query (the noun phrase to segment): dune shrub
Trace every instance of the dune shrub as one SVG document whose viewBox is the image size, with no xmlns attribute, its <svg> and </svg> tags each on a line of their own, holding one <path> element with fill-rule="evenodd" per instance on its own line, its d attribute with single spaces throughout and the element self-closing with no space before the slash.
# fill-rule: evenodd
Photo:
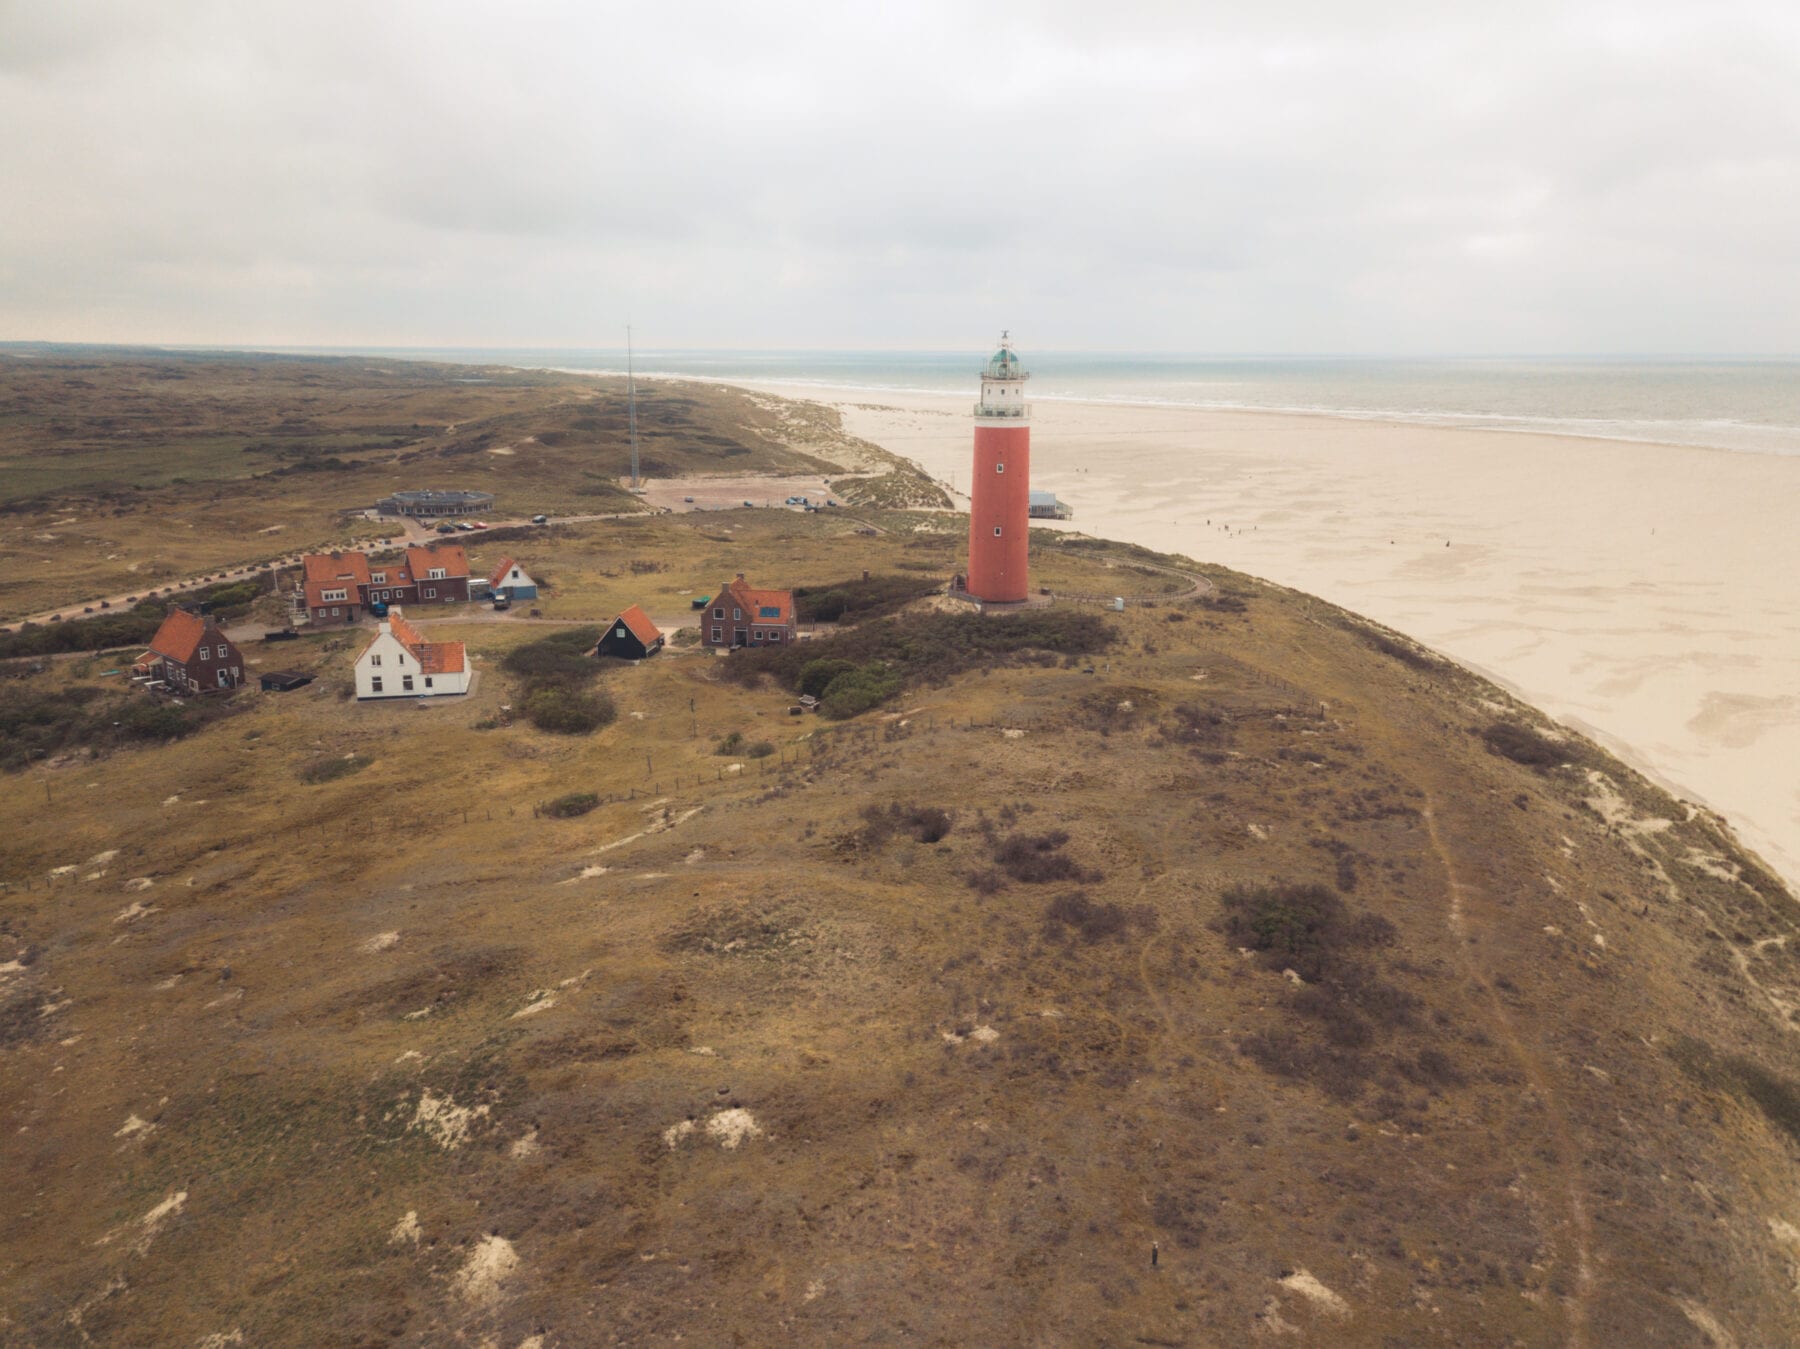
<svg viewBox="0 0 1800 1349">
<path fill-rule="evenodd" d="M 1549 739 L 1530 727 L 1515 722 L 1495 721 L 1482 732 L 1482 738 L 1491 752 L 1528 767 L 1551 768 L 1570 762 L 1572 756 L 1567 747 Z"/>
<path fill-rule="evenodd" d="M 554 799 L 540 808 L 542 813 L 553 818 L 577 818 L 590 812 L 598 807 L 599 799 L 596 793 L 570 793 Z"/>
</svg>

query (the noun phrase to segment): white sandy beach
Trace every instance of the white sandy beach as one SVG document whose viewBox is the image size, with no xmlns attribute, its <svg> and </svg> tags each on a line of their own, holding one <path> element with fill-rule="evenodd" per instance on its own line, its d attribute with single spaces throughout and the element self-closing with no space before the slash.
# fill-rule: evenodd
<svg viewBox="0 0 1800 1349">
<path fill-rule="evenodd" d="M 1684 797 L 1716 808 L 1791 885 L 1800 879 L 1800 457 L 1316 417 L 1074 402 L 1036 402 L 1033 412 L 1033 487 L 1054 491 L 1075 510 L 1074 528 L 1218 563 L 1307 591 L 1394 627 L 1457 659 L 1601 742 Z M 911 458 L 944 483 L 968 489 L 972 399 L 874 393 L 834 397 L 849 431 Z M 818 389 L 768 387 L 787 396 L 818 399 Z"/>
</svg>

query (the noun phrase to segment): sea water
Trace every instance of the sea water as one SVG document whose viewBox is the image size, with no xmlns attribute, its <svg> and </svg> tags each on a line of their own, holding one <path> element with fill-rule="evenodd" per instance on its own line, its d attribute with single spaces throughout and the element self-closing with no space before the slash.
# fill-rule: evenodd
<svg viewBox="0 0 1800 1349">
<path fill-rule="evenodd" d="M 1233 357 L 1036 351 L 1023 347 L 1033 400 L 1074 400 L 1297 413 L 1700 446 L 1761 453 L 1800 454 L 1800 361 L 1790 359 L 1471 358 L 1418 360 L 1321 357 Z M 634 367 L 640 376 L 797 385 L 829 395 L 850 391 L 974 395 L 986 350 L 891 352 L 842 350 L 774 351 L 640 349 Z M 533 348 L 361 349 L 358 354 L 624 374 L 624 350 Z"/>
</svg>

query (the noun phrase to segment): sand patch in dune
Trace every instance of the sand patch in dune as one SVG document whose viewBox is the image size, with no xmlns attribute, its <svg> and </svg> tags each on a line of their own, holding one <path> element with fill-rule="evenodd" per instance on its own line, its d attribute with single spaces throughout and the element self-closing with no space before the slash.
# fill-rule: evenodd
<svg viewBox="0 0 1800 1349">
<path fill-rule="evenodd" d="M 1342 1318 L 1350 1315 L 1351 1308 L 1347 1302 L 1305 1269 L 1301 1267 L 1279 1281 L 1283 1286 L 1307 1299 L 1321 1310 L 1332 1316 Z"/>
<path fill-rule="evenodd" d="M 422 1094 L 407 1128 L 424 1132 L 445 1150 L 455 1150 L 467 1142 L 473 1129 L 490 1115 L 490 1107 L 485 1104 L 475 1107 L 459 1107 L 450 1096 L 438 1096 L 428 1088 Z"/>
<path fill-rule="evenodd" d="M 505 1284 L 513 1277 L 521 1263 L 511 1242 L 501 1236 L 490 1234 L 478 1242 L 453 1282 L 456 1291 L 464 1300 L 481 1305 L 491 1304 L 505 1294 Z"/>
</svg>

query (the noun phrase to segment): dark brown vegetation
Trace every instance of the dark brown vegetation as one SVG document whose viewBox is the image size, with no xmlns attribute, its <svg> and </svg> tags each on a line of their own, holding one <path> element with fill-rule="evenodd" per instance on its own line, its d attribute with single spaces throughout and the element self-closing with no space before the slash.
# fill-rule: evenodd
<svg viewBox="0 0 1800 1349">
<path fill-rule="evenodd" d="M 503 668 L 523 680 L 519 700 L 525 717 L 539 729 L 560 734 L 589 734 L 611 723 L 617 715 L 612 700 L 604 690 L 592 687 L 601 671 L 601 663 L 589 655 L 602 632 L 599 628 L 575 627 L 515 647 L 504 659 Z"/>
<path fill-rule="evenodd" d="M 795 587 L 793 594 L 797 618 L 801 623 L 859 621 L 890 613 L 917 599 L 938 592 L 942 587 L 941 580 L 915 575 L 884 574 L 817 585 Z"/>
<path fill-rule="evenodd" d="M 1060 657 L 1091 655 L 1106 648 L 1115 635 L 1110 625 L 1072 610 L 1043 610 L 995 617 L 933 611 L 913 612 L 878 620 L 802 645 L 735 652 L 726 675 L 740 684 L 753 685 L 765 674 L 798 693 L 810 693 L 821 699 L 821 712 L 836 719 L 851 717 L 887 701 L 909 685 L 936 686 L 971 668 L 1026 664 L 1051 665 Z"/>
<path fill-rule="evenodd" d="M 110 694 L 92 684 L 74 684 L 58 689 L 7 687 L 0 681 L 0 768 L 14 772 L 50 757 L 75 751 L 105 751 L 125 745 L 177 741 L 231 711 L 223 699 L 194 701 L 181 706 L 133 689 Z"/>
</svg>

